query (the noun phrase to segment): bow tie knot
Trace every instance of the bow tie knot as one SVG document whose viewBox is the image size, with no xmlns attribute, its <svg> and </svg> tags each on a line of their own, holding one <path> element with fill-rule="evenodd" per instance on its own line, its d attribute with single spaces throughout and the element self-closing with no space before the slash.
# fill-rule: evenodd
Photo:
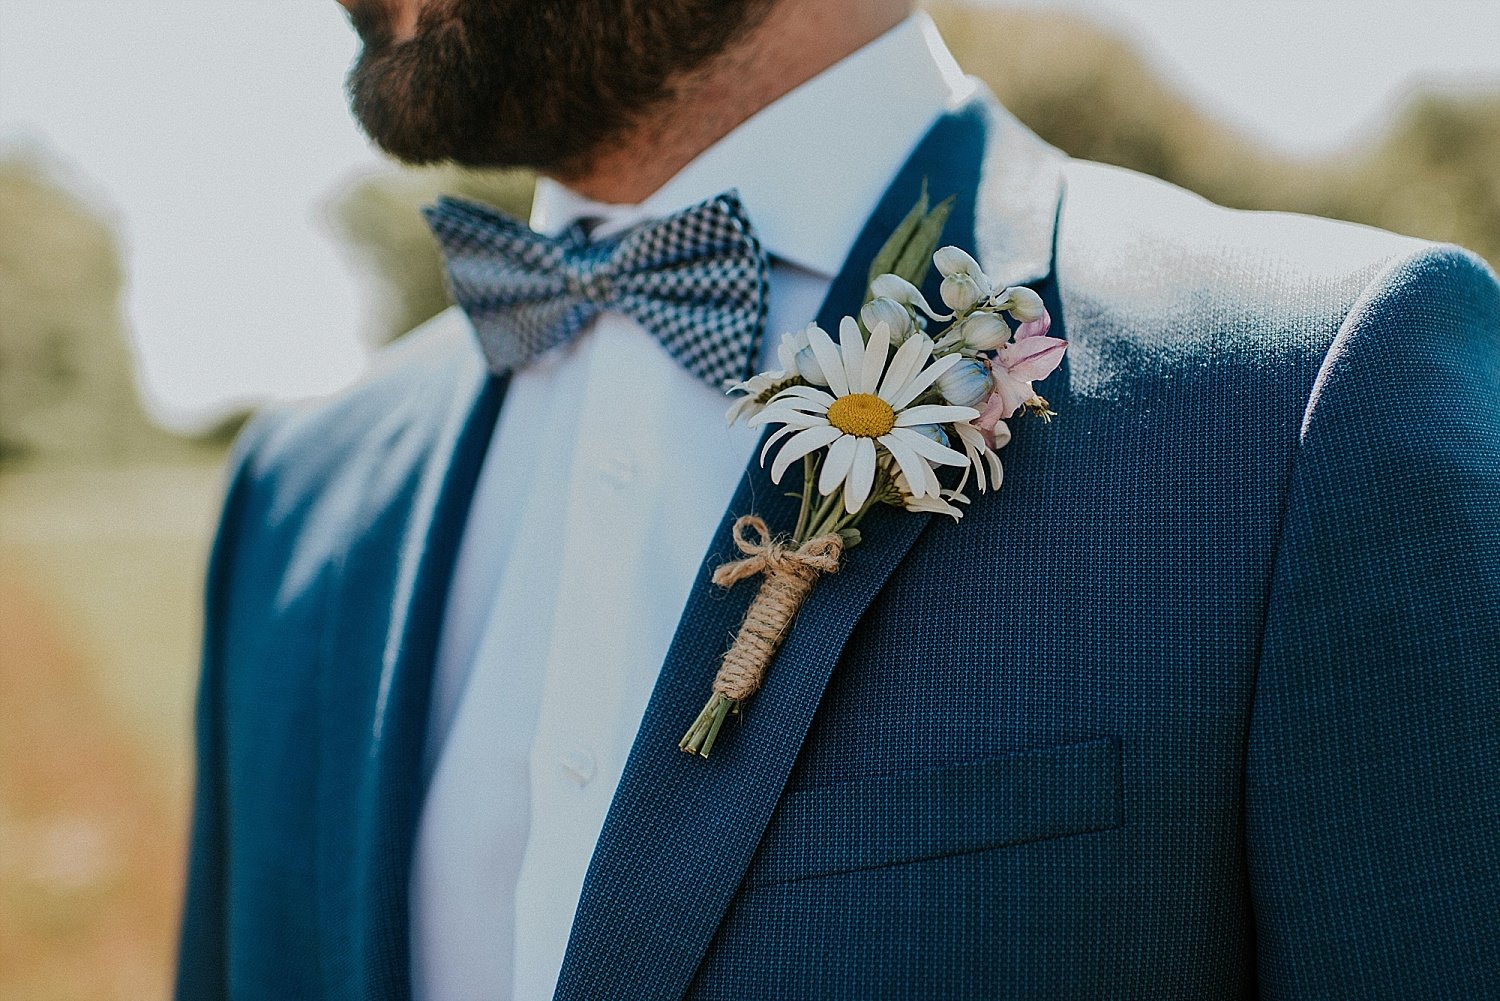
<svg viewBox="0 0 1500 1001">
<path fill-rule="evenodd" d="M 567 286 L 570 293 L 602 306 L 610 302 L 612 291 L 609 276 L 603 272 L 603 268 L 583 268 L 578 272 L 568 271 L 567 276 Z"/>
<path fill-rule="evenodd" d="M 521 367 L 537 356 L 571 339 L 601 311 L 623 312 L 653 334 L 671 356 L 693 374 L 716 388 L 748 378 L 765 316 L 768 261 L 735 194 L 729 191 L 667 218 L 646 223 L 616 237 L 591 242 L 579 224 L 556 237 L 544 236 L 485 206 L 446 197 L 423 211 L 445 254 L 449 288 L 474 325 L 491 369 L 498 374 Z"/>
</svg>

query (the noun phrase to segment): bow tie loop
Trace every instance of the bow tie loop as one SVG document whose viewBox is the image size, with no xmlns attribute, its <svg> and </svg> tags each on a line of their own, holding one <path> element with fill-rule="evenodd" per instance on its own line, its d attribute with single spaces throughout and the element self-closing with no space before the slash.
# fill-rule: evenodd
<svg viewBox="0 0 1500 1001">
<path fill-rule="evenodd" d="M 492 371 L 499 373 L 517 368 L 577 335 L 600 311 L 619 311 L 646 328 L 681 365 L 716 389 L 748 377 L 765 316 L 769 263 L 734 192 L 725 193 L 667 218 L 646 223 L 614 238 L 590 242 L 579 225 L 556 237 L 540 234 L 487 206 L 445 197 L 423 211 L 444 252 L 450 289 L 473 323 Z"/>
</svg>

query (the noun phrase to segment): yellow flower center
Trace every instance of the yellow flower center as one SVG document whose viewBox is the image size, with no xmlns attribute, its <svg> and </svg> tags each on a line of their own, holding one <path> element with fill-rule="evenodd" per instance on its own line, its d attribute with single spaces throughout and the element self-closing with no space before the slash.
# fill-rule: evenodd
<svg viewBox="0 0 1500 1001">
<path fill-rule="evenodd" d="M 877 395 L 866 393 L 846 395 L 834 401 L 828 408 L 828 420 L 831 425 L 849 435 L 868 438 L 876 438 L 889 433 L 895 426 L 896 414 L 892 407 Z"/>
</svg>

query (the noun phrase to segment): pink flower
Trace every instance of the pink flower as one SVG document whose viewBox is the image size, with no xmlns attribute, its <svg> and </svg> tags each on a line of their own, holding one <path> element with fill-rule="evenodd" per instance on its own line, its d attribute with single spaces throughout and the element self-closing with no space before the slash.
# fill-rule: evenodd
<svg viewBox="0 0 1500 1001">
<path fill-rule="evenodd" d="M 1012 417 L 1036 396 L 1031 383 L 1045 379 L 1059 366 L 1067 347 L 1066 340 L 1047 336 L 1051 317 L 1044 312 L 1042 318 L 1022 324 L 1014 339 L 988 360 L 994 389 L 984 403 L 980 416 L 972 423 L 987 435 L 992 434 L 998 422 Z"/>
<path fill-rule="evenodd" d="M 1049 332 L 1052 320 L 1049 312 L 1044 309 L 1039 319 L 1021 323 L 1013 338 L 1017 341 L 1036 336 L 1044 336 Z"/>
</svg>

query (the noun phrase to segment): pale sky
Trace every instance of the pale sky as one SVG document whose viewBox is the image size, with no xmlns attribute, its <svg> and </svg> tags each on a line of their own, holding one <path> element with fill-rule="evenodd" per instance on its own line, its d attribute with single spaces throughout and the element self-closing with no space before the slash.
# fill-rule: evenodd
<svg viewBox="0 0 1500 1001">
<path fill-rule="evenodd" d="M 381 167 L 346 114 L 341 81 L 357 47 L 334 0 L 256 0 L 238 3 L 162 0 L 0 0 L 0 148 L 38 148 L 67 167 L 76 184 L 117 219 L 128 257 L 128 302 L 147 398 L 158 417 L 184 425 L 204 420 L 240 401 L 328 392 L 356 377 L 364 361 L 358 333 L 367 320 L 361 278 L 337 248 L 322 215 L 329 196 L 354 175 Z M 1141 42 L 1160 70 L 1207 109 L 1271 145 L 1293 153 L 1324 153 L 1373 133 L 1417 82 L 1500 87 L 1500 0 L 1023 0 L 1022 6 L 1063 6 L 1091 13 Z"/>
</svg>

